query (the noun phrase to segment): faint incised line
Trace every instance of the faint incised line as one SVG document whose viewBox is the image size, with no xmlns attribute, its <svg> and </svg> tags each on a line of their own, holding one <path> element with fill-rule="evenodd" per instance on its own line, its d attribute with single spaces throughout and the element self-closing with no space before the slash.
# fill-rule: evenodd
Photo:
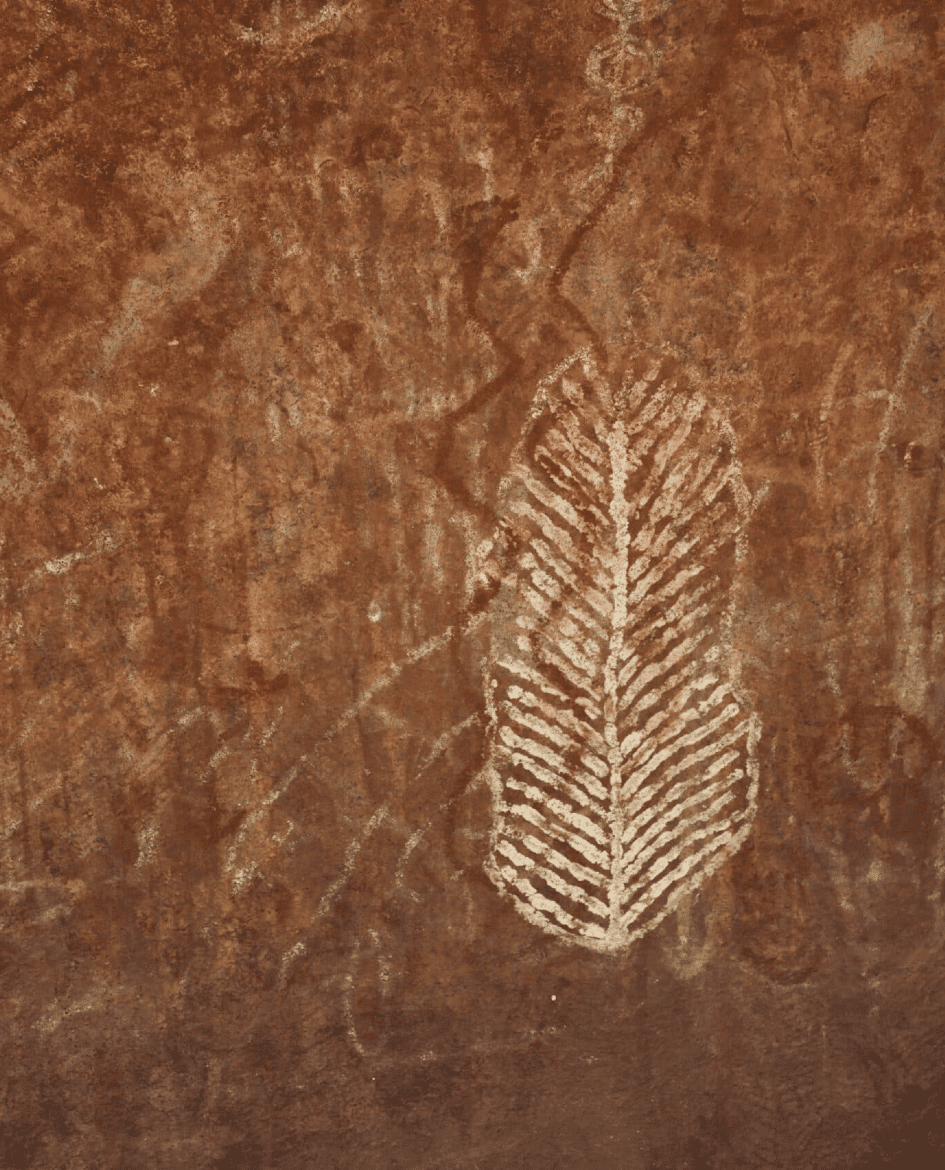
<svg viewBox="0 0 945 1170">
<path fill-rule="evenodd" d="M 878 499 L 878 478 L 881 459 L 891 433 L 893 412 L 902 405 L 902 392 L 904 388 L 907 369 L 915 353 L 921 332 L 928 325 L 934 306 L 928 302 L 919 315 L 911 329 L 904 348 L 893 386 L 886 399 L 887 403 L 882 422 L 881 430 L 875 446 L 875 454 L 868 481 L 867 498 L 868 511 L 871 517 L 875 516 Z"/>
<path fill-rule="evenodd" d="M 343 977 L 342 1010 L 346 1026 L 347 1035 L 353 1047 L 358 1055 L 363 1058 L 367 1056 L 366 1050 L 360 1041 L 357 1031 L 353 1008 L 354 977 L 350 972 Z M 352 958 L 352 963 L 357 957 L 360 949 L 356 946 Z"/>
<path fill-rule="evenodd" d="M 237 868 L 238 854 L 252 827 L 259 822 L 265 811 L 289 789 L 303 769 L 321 750 L 331 742 L 374 700 L 375 696 L 399 678 L 404 670 L 450 644 L 454 640 L 467 635 L 485 621 L 485 612 L 469 614 L 464 621 L 452 625 L 410 652 L 402 659 L 390 666 L 372 683 L 357 698 L 321 736 L 310 752 L 298 758 L 289 770 L 282 782 L 265 794 L 246 816 L 229 850 L 225 872 L 232 874 L 234 892 L 238 892 L 246 886 L 255 870 L 255 864 Z"/>
<path fill-rule="evenodd" d="M 116 317 L 101 341 L 101 374 L 109 372 L 123 349 L 142 333 L 148 318 L 197 293 L 207 285 L 218 269 L 227 251 L 225 233 L 221 226 L 224 222 L 212 192 L 191 174 L 183 180 L 191 189 L 190 228 L 168 244 L 163 253 L 149 258 L 149 266 L 127 282 Z M 167 344 L 177 345 L 176 340 Z"/>
<path fill-rule="evenodd" d="M 515 527 L 520 571 L 506 578 L 507 592 L 493 619 L 493 677 L 487 694 L 492 746 L 487 771 L 493 794 L 494 822 L 487 873 L 530 922 L 596 949 L 617 951 L 654 926 L 741 844 L 750 826 L 755 807 L 757 722 L 724 662 L 730 597 L 721 574 L 736 557 L 751 501 L 741 482 L 729 429 L 702 401 L 659 376 L 659 365 L 622 395 L 614 396 L 588 360 L 584 362 L 585 393 L 545 403 L 539 439 L 521 443 L 503 487 Z M 576 453 L 608 471 L 597 509 L 580 508 L 591 481 L 557 475 L 557 491 L 535 489 L 534 482 L 551 466 L 550 451 L 561 462 Z M 528 585 L 537 531 L 547 543 L 546 564 L 564 547 L 569 569 L 537 583 L 543 594 L 532 596 Z M 590 580 L 598 596 L 593 622 L 588 623 L 584 597 Z M 510 640 L 522 654 L 518 659 L 503 652 Z M 580 532 L 579 549 L 568 532 Z"/>
<path fill-rule="evenodd" d="M 351 878 L 359 854 L 370 835 L 386 820 L 392 820 L 388 806 L 381 806 L 375 812 L 356 838 L 350 842 L 346 851 L 341 873 L 322 897 L 312 917 L 310 925 L 314 925 L 325 915 Z M 418 776 L 434 763 L 463 731 L 481 721 L 481 715 L 477 713 L 451 728 L 441 736 L 421 766 Z M 411 835 L 399 860 L 395 876 L 395 885 L 400 886 L 403 881 L 403 872 L 410 854 L 435 820 L 431 817 L 427 824 Z M 280 983 L 284 984 L 291 964 L 307 952 L 306 944 L 300 939 L 283 956 L 280 969 Z M 444 802 L 437 811 L 441 812 L 460 797 L 461 793 Z M 465 789 L 475 782 L 476 777 Z"/>
<path fill-rule="evenodd" d="M 455 725 L 442 735 L 420 767 L 414 779 L 419 779 L 432 764 L 445 753 L 449 746 L 463 731 L 482 721 L 481 713 L 475 713 L 463 721 Z M 395 888 L 400 889 L 403 885 L 406 866 L 412 853 L 433 824 L 435 817 L 430 817 L 426 823 L 411 834 L 398 860 L 394 880 Z M 459 793 L 449 798 L 438 807 L 437 815 L 446 810 L 463 793 Z M 418 901 L 418 896 L 411 891 L 413 899 Z M 474 778 L 463 792 L 474 782 Z"/>
<path fill-rule="evenodd" d="M 372 1059 L 370 1066 L 373 1070 L 396 1069 L 421 1064 L 434 1064 L 463 1058 L 466 1053 L 472 1053 L 478 1056 L 497 1056 L 525 1049 L 540 1041 L 560 1036 L 563 1030 L 559 1027 L 553 1025 L 542 1028 L 531 1029 L 517 1039 L 502 1041 L 478 1041 L 456 1052 L 438 1052 L 430 1050 L 405 1056 L 383 1056 Z"/>
<path fill-rule="evenodd" d="M 104 529 L 86 547 L 43 562 L 42 566 L 33 570 L 28 580 L 33 581 L 40 579 L 46 574 L 61 576 L 68 572 L 76 565 L 96 557 L 108 555 L 120 548 L 122 543 L 122 538 L 110 529 Z"/>
<path fill-rule="evenodd" d="M 388 806 L 381 806 L 375 812 L 356 838 L 350 842 L 346 851 L 341 873 L 321 898 L 309 925 L 315 925 L 325 915 L 351 878 L 358 855 L 369 837 L 385 820 L 392 819 Z M 441 736 L 419 769 L 418 776 L 434 763 L 463 731 L 481 721 L 481 715 L 477 713 L 451 728 Z M 403 881 L 403 872 L 410 854 L 433 823 L 434 818 L 430 818 L 427 824 L 411 835 L 399 860 L 395 876 L 395 885 L 400 886 Z M 280 982 L 284 982 L 292 962 L 306 953 L 305 942 L 298 940 L 283 957 L 280 969 Z M 461 793 L 444 802 L 437 811 L 441 812 L 457 799 Z"/>
<path fill-rule="evenodd" d="M 59 777 L 29 801 L 28 808 L 29 812 L 35 811 L 52 793 L 61 790 L 63 778 Z M 8 822 L 0 831 L 0 840 L 5 840 L 11 836 L 21 827 L 24 818 L 20 817 Z"/>
<path fill-rule="evenodd" d="M 819 425 L 815 448 L 816 481 L 819 491 L 824 488 L 824 451 L 826 440 L 828 418 L 833 409 L 837 385 L 841 375 L 854 349 L 854 342 L 849 342 L 842 347 L 826 382 L 819 418 Z"/>
<path fill-rule="evenodd" d="M 390 815 L 388 806 L 380 806 L 366 823 L 359 834 L 348 845 L 340 874 L 322 896 L 310 921 L 310 927 L 322 919 L 339 896 L 347 884 L 353 872 L 358 855 L 371 835 Z M 284 980 L 291 962 L 305 953 L 306 946 L 300 939 L 283 957 L 280 970 L 280 982 Z"/>
<path fill-rule="evenodd" d="M 268 47 L 276 47 L 284 49 L 288 52 L 299 51 L 312 41 L 332 33 L 352 6 L 351 3 L 339 5 L 331 1 L 322 8 L 314 18 L 300 23 L 292 27 L 288 33 L 282 31 L 264 32 L 243 26 L 236 26 L 235 35 L 241 41 Z"/>
</svg>

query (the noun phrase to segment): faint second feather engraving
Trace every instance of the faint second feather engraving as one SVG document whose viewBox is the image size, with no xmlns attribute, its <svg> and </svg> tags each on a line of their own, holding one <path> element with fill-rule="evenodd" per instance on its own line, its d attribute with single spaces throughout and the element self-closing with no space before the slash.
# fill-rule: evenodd
<svg viewBox="0 0 945 1170">
<path fill-rule="evenodd" d="M 598 950 L 619 951 L 655 925 L 741 845 L 750 827 L 756 802 L 758 721 L 738 685 L 730 647 L 732 585 L 749 498 L 740 473 L 731 428 L 657 359 L 614 393 L 585 355 L 546 382 L 501 489 L 501 533 L 483 571 L 494 587 L 489 703 L 491 745 L 487 772 L 493 795 L 494 822 L 487 873 L 533 924 Z"/>
</svg>

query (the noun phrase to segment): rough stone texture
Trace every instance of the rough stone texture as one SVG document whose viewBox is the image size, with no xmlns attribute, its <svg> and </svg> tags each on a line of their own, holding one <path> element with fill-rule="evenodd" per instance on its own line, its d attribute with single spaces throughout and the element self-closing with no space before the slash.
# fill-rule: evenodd
<svg viewBox="0 0 945 1170">
<path fill-rule="evenodd" d="M 939 1165 L 945 994 L 943 877 L 945 282 L 945 20 L 936 0 L 625 0 L 404 0 L 225 0 L 10 0 L 0 15 L 0 184 L 3 669 L 0 1166 L 30 1168 L 529 1170 L 737 1170 Z M 749 841 L 683 907 L 621 956 L 595 954 L 542 933 L 502 899 L 484 872 L 490 822 L 483 687 L 490 609 L 472 587 L 477 547 L 495 530 L 497 490 L 540 380 L 582 347 L 615 378 L 645 351 L 667 354 L 730 420 L 752 500 L 735 633 L 746 687 L 761 720 L 759 809 Z"/>
</svg>

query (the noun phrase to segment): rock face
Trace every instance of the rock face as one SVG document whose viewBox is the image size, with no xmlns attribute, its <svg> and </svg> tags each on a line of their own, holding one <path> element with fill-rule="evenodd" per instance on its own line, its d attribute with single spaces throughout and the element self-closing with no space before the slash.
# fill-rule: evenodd
<svg viewBox="0 0 945 1170">
<path fill-rule="evenodd" d="M 0 802 L 0 1166 L 46 1170 L 449 1170 L 453 1169 L 736 1170 L 939 1165 L 945 1004 L 945 361 L 945 15 L 933 0 L 514 0 L 79 3 L 9 4 L 3 16 L 0 137 L 0 622 L 4 689 Z"/>
</svg>

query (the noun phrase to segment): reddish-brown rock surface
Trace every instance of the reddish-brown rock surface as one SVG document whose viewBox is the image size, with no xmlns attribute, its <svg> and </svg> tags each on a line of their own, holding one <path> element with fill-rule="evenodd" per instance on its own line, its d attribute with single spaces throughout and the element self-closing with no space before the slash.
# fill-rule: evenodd
<svg viewBox="0 0 945 1170">
<path fill-rule="evenodd" d="M 0 176 L 3 729 L 0 880 L 0 1166 L 46 1170 L 476 1170 L 743 1170 L 938 1165 L 945 1008 L 943 872 L 945 283 L 945 14 L 934 0 L 331 1 L 13 0 L 0 13 Z M 757 810 L 747 841 L 678 908 L 621 954 L 602 954 L 542 932 L 490 883 L 487 679 L 494 612 L 476 580 L 482 546 L 501 524 L 501 486 L 541 382 L 578 351 L 612 384 L 656 353 L 727 420 L 748 497 L 731 632 L 745 694 L 760 722 Z"/>
</svg>

